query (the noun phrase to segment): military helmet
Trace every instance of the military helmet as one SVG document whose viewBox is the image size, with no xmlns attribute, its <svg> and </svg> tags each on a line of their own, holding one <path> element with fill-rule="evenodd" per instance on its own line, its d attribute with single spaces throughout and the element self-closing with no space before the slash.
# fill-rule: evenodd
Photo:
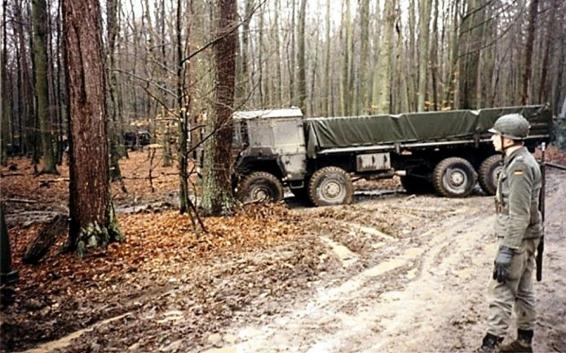
<svg viewBox="0 0 566 353">
<path fill-rule="evenodd" d="M 489 129 L 489 132 L 502 135 L 504 137 L 515 140 L 522 140 L 527 137 L 529 132 L 530 126 L 529 122 L 520 114 L 514 113 L 516 114 L 507 114 L 502 116 L 497 119 L 493 127 L 494 128 Z"/>
</svg>

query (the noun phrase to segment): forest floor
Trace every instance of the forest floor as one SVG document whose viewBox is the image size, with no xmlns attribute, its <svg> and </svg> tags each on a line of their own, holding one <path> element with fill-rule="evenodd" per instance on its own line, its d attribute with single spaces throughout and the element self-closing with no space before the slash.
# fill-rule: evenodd
<svg viewBox="0 0 566 353">
<path fill-rule="evenodd" d="M 282 204 L 245 206 L 234 216 L 204 218 L 209 233 L 195 234 L 187 217 L 174 210 L 177 181 L 174 167 L 152 169 L 153 192 L 149 182 L 148 152 L 134 152 L 121 165 L 127 194 L 117 182 L 113 189 L 120 224 L 127 240 L 81 259 L 71 254 L 57 254 L 65 235 L 39 265 L 26 265 L 20 260 L 28 244 L 42 226 L 54 214 L 67 212 L 67 171 L 61 167 L 61 176 L 34 176 L 28 160 L 14 160 L 12 169 L 1 169 L 0 191 L 6 210 L 13 255 L 13 265 L 20 273 L 14 304 L 3 310 L 0 322 L 0 351 L 51 352 L 330 352 L 469 352 L 477 347 L 485 331 L 487 287 L 495 251 L 493 199 L 476 190 L 470 198 L 450 199 L 429 195 L 407 195 L 396 180 L 377 182 L 357 182 L 353 205 L 312 209 L 289 196 Z M 566 202 L 566 172 L 547 169 L 546 244 L 543 281 L 536 283 L 538 314 L 534 348 L 536 352 L 566 352 Z M 566 165 L 566 154 L 552 149 L 547 157 Z"/>
</svg>

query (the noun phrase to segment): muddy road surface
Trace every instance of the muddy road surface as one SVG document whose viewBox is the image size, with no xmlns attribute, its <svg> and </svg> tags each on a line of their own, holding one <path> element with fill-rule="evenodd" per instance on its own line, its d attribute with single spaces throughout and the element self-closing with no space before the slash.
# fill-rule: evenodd
<svg viewBox="0 0 566 353">
<path fill-rule="evenodd" d="M 245 254 L 232 254 L 196 268 L 181 267 L 173 277 L 147 284 L 141 295 L 124 296 L 112 305 L 112 315 L 91 316 L 81 330 L 73 332 L 61 331 L 58 339 L 38 344 L 18 344 L 30 352 L 204 352 L 209 353 L 296 352 L 319 353 L 390 352 L 470 352 L 477 348 L 484 334 L 487 311 L 487 286 L 491 275 L 495 249 L 493 198 L 478 193 L 466 199 L 450 199 L 429 195 L 417 196 L 399 192 L 378 193 L 359 191 L 352 205 L 321 208 L 304 207 L 289 199 L 291 219 L 301 225 L 304 232 L 283 245 Z M 536 284 L 538 315 L 534 346 L 535 352 L 566 352 L 566 173 L 550 170 L 547 175 L 546 251 L 544 261 L 543 281 Z M 93 312 L 103 312 L 108 306 L 93 307 Z M 514 326 L 508 337 L 514 336 Z"/>
<path fill-rule="evenodd" d="M 301 212 L 311 212 L 313 222 L 323 225 L 320 236 L 349 271 L 340 279 L 321 287 L 281 315 L 250 325 L 236 325 L 225 331 L 238 340 L 228 347 L 226 352 L 306 352 L 313 353 L 473 351 L 485 333 L 487 286 L 491 274 L 495 248 L 493 198 L 477 196 L 465 199 L 446 199 L 429 196 L 411 197 L 397 195 L 379 200 L 359 200 L 355 205 L 333 209 L 309 209 Z M 566 185 L 564 173 L 552 172 L 548 176 L 547 197 L 546 246 L 543 281 L 536 283 L 538 318 L 534 346 L 535 352 L 566 352 L 566 224 Z M 389 233 L 372 225 L 390 223 Z M 511 328 L 509 336 L 514 336 L 515 328 Z"/>
</svg>

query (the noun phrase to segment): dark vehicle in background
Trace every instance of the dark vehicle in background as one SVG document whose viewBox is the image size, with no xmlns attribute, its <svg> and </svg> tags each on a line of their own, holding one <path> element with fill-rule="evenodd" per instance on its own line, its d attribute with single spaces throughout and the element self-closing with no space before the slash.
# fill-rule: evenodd
<svg viewBox="0 0 566 353">
<path fill-rule="evenodd" d="M 136 132 L 123 132 L 124 145 L 128 148 L 134 150 L 141 148 L 151 143 L 151 137 L 150 133 L 146 130 L 140 130 Z"/>
</svg>

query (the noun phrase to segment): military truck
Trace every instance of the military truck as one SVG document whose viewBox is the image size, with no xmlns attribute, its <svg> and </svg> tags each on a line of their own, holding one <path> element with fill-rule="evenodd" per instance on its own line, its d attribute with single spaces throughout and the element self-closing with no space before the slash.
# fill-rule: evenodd
<svg viewBox="0 0 566 353">
<path fill-rule="evenodd" d="M 270 200 L 275 201 L 282 199 L 285 186 L 297 197 L 307 199 L 317 206 L 345 204 L 352 202 L 353 190 L 353 178 L 380 179 L 400 176 L 403 187 L 410 193 L 436 192 L 444 197 L 464 197 L 470 194 L 478 181 L 482 189 L 488 194 L 495 194 L 497 176 L 501 167 L 501 156 L 494 151 L 488 130 L 500 115 L 512 113 L 522 113 L 531 123 L 530 135 L 525 141 L 526 146 L 532 150 L 543 141 L 548 141 L 552 124 L 552 115 L 547 105 L 530 106 L 385 115 L 345 117 L 325 117 L 305 118 L 299 108 L 234 112 L 234 150 L 236 155 L 234 169 L 234 184 L 236 193 L 242 201 Z"/>
</svg>

